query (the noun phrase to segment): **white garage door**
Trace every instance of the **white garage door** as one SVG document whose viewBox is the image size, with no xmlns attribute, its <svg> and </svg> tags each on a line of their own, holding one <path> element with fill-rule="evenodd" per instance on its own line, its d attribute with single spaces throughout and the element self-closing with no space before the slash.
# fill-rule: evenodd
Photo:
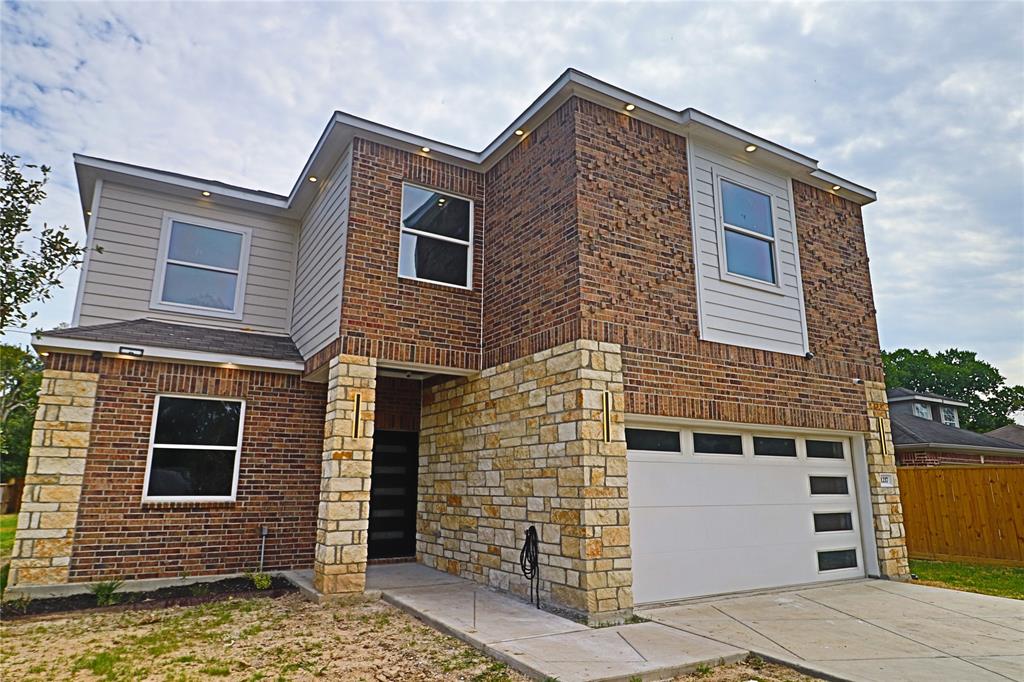
<svg viewBox="0 0 1024 682">
<path fill-rule="evenodd" d="M 864 569 L 849 441 L 842 437 L 815 436 L 806 438 L 774 433 L 731 433 L 700 429 L 666 430 L 627 428 L 630 517 L 635 601 L 639 603 L 864 576 Z"/>
</svg>

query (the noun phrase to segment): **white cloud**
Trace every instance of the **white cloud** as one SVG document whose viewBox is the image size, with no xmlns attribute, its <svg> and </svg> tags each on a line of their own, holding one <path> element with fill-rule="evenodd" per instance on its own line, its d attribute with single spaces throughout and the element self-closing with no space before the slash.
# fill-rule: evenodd
<svg viewBox="0 0 1024 682">
<path fill-rule="evenodd" d="M 286 193 L 332 111 L 339 109 L 462 146 L 480 149 L 567 67 L 572 66 L 675 108 L 695 107 L 820 159 L 823 167 L 879 190 L 880 201 L 864 211 L 883 345 L 973 348 L 1018 383 L 1024 380 L 1024 6 L 1019 3 L 588 4 L 148 3 L 7 3 L 2 4 L 0 133 L 4 150 L 55 167 L 50 195 L 35 220 L 70 224 L 82 235 L 71 153 L 82 152 Z M 70 318 L 76 276 L 57 300 L 39 308 L 38 326 L 48 327 Z"/>
</svg>

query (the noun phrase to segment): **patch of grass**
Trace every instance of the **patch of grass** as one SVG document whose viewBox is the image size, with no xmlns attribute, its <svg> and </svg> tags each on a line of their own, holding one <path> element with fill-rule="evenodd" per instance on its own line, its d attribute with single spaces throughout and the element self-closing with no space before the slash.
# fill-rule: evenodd
<svg viewBox="0 0 1024 682">
<path fill-rule="evenodd" d="M 225 677 L 229 675 L 231 671 L 230 666 L 219 662 L 215 663 L 211 663 L 203 668 L 199 671 L 205 675 L 216 677 Z"/>
<path fill-rule="evenodd" d="M 911 572 L 917 575 L 921 583 L 964 591 L 1024 600 L 1024 568 L 954 562 L 911 560 L 910 565 Z"/>
<path fill-rule="evenodd" d="M 13 547 L 17 522 L 17 514 L 8 514 L 4 515 L 0 515 L 0 564 L 6 563 L 10 559 Z"/>
<path fill-rule="evenodd" d="M 495 661 L 493 661 L 481 672 L 473 676 L 472 682 L 507 682 L 510 678 L 508 674 L 508 665 Z"/>
<path fill-rule="evenodd" d="M 694 671 L 694 674 L 699 677 L 703 677 L 711 674 L 713 670 L 712 666 L 706 663 L 702 663 L 697 665 Z"/>
</svg>

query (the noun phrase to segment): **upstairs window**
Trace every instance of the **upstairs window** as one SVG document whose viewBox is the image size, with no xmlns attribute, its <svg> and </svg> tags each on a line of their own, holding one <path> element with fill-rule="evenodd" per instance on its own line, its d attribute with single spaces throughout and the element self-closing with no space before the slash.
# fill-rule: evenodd
<svg viewBox="0 0 1024 682">
<path fill-rule="evenodd" d="M 930 407 L 924 404 L 915 402 L 913 405 L 913 414 L 918 417 L 926 419 L 932 419 L 932 415 Z"/>
<path fill-rule="evenodd" d="M 956 408 L 949 406 L 943 406 L 941 409 L 941 419 L 943 424 L 950 426 L 959 428 L 958 415 Z"/>
<path fill-rule="evenodd" d="M 161 240 L 160 253 L 151 307 L 240 319 L 242 315 L 244 288 L 251 232 L 249 228 L 188 218 L 166 217 Z"/>
<path fill-rule="evenodd" d="M 236 495 L 244 409 L 244 402 L 237 400 L 167 396 L 157 396 L 149 457 L 146 475 L 144 499 L 155 501 L 232 501 Z"/>
<path fill-rule="evenodd" d="M 772 214 L 772 200 L 770 195 L 746 187 L 721 177 L 720 187 L 723 235 L 726 269 L 732 274 L 776 285 L 775 235 Z"/>
<path fill-rule="evenodd" d="M 465 288 L 470 288 L 472 272 L 472 233 L 473 205 L 469 200 L 436 191 L 405 184 L 402 195 L 402 215 L 399 263 L 399 276 L 406 278 Z"/>
</svg>

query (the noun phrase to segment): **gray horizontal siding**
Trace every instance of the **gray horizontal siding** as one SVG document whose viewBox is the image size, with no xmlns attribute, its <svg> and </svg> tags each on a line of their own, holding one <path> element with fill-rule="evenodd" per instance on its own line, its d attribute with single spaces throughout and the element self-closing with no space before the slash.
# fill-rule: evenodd
<svg viewBox="0 0 1024 682">
<path fill-rule="evenodd" d="M 317 196 L 301 221 L 291 331 L 294 342 L 302 355 L 308 357 L 339 336 L 346 240 L 347 236 L 351 167 L 351 148 L 343 154 L 338 165 L 322 183 Z"/>
<path fill-rule="evenodd" d="M 698 263 L 702 337 L 708 340 L 735 345 L 801 355 L 805 352 L 806 331 L 801 290 L 796 230 L 792 214 L 789 180 L 754 167 L 690 140 L 690 157 L 696 258 Z M 714 178 L 714 172 L 764 188 L 772 194 L 776 254 L 780 287 L 772 291 L 737 283 L 722 272 L 720 255 L 721 241 Z"/>
<path fill-rule="evenodd" d="M 298 225 L 293 221 L 217 207 L 214 202 L 188 199 L 105 182 L 102 189 L 95 224 L 94 244 L 104 251 L 91 253 L 83 288 L 79 325 L 89 325 L 143 318 L 150 318 L 228 328 L 243 328 L 274 333 L 287 333 L 289 329 L 294 255 Z M 175 213 L 251 227 L 252 233 L 242 319 L 238 320 L 149 308 L 165 213 Z"/>
</svg>

